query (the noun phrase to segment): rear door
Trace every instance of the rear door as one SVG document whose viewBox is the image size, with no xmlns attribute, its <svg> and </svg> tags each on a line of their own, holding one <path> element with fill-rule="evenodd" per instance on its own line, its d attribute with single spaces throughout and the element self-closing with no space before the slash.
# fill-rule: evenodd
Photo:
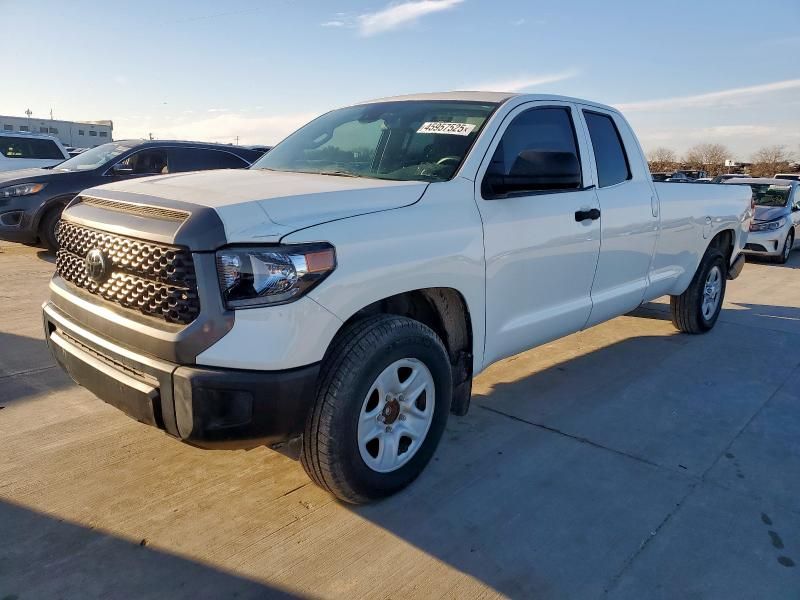
<svg viewBox="0 0 800 600">
<path fill-rule="evenodd" d="M 483 221 L 486 264 L 486 327 L 485 366 L 502 358 L 581 329 L 590 315 L 591 305 L 590 293 L 600 246 L 600 231 L 597 211 L 598 207 L 589 166 L 587 141 L 578 126 L 576 109 L 567 102 L 531 102 L 518 107 L 506 117 L 487 153 L 476 178 L 476 201 Z M 516 161 L 530 153 L 540 157 L 547 152 L 562 156 L 571 154 L 577 155 L 578 182 L 562 189 L 554 182 L 541 186 L 534 185 L 503 196 L 494 195 L 486 188 L 490 177 L 506 177 L 514 181 Z"/>
<path fill-rule="evenodd" d="M 659 232 L 659 204 L 653 190 L 650 174 L 637 141 L 624 119 L 617 113 L 581 105 L 581 117 L 593 150 L 591 165 L 597 186 L 596 192 L 602 213 L 600 222 L 601 240 L 598 265 L 591 292 L 592 309 L 587 327 L 631 311 L 642 303 L 649 281 L 649 272 Z"/>
</svg>

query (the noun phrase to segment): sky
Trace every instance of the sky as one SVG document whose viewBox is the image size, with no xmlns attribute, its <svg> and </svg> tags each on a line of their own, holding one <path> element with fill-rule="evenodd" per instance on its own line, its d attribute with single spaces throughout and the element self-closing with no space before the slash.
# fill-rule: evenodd
<svg viewBox="0 0 800 600">
<path fill-rule="evenodd" d="M 90 0 L 0 0 L 5 75 L 0 86 L 0 114 L 21 116 L 27 108 L 36 116 L 72 120 L 114 120 L 114 139 L 133 137 L 180 138 L 246 144 L 274 144 L 303 123 L 328 110 L 366 99 L 406 93 L 467 89 L 563 94 L 611 104 L 623 110 L 647 151 L 663 145 L 680 153 L 699 142 L 724 143 L 739 160 L 746 160 L 762 145 L 783 144 L 800 159 L 800 2 L 796 0 L 724 1 L 706 0 L 646 2 L 625 0 L 555 2 L 535 0 L 225 0 L 103 2 Z"/>
</svg>

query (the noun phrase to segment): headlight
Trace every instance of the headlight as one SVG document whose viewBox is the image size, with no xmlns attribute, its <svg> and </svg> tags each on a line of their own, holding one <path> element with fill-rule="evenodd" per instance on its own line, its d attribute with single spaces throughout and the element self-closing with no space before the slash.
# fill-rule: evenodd
<svg viewBox="0 0 800 600">
<path fill-rule="evenodd" d="M 21 184 L 0 188 L 0 198 L 6 198 L 30 195 L 40 192 L 47 185 L 44 183 L 24 183 L 26 184 Z"/>
<path fill-rule="evenodd" d="M 221 290 L 226 306 L 232 309 L 258 306 L 282 304 L 294 301 L 309 291 L 331 273 L 336 267 L 335 249 L 329 244 L 325 243 L 254 247 L 241 248 L 233 247 L 220 250 L 216 253 L 216 262 Z"/>
<path fill-rule="evenodd" d="M 774 221 L 756 223 L 752 222 L 750 226 L 750 232 L 767 231 L 772 231 L 781 229 L 785 225 L 786 221 L 785 217 Z"/>
</svg>

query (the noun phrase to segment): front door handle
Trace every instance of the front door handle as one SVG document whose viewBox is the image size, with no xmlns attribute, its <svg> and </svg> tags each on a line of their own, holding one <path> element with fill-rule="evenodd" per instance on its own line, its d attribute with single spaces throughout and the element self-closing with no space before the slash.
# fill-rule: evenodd
<svg viewBox="0 0 800 600">
<path fill-rule="evenodd" d="M 590 219 L 591 220 L 595 220 L 599 219 L 601 215 L 601 211 L 597 208 L 593 208 L 589 210 L 580 210 L 575 212 L 575 221 L 580 222 Z"/>
</svg>

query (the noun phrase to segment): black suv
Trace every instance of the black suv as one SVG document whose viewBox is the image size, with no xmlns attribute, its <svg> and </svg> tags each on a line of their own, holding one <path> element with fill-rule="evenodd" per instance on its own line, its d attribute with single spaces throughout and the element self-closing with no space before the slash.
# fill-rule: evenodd
<svg viewBox="0 0 800 600">
<path fill-rule="evenodd" d="M 0 239 L 31 244 L 40 241 L 53 251 L 57 248 L 56 229 L 62 210 L 73 197 L 85 189 L 129 178 L 199 170 L 247 168 L 262 155 L 262 151 L 235 146 L 178 141 L 158 141 L 124 140 L 101 145 L 86 151 L 53 167 L 41 169 L 25 169 L 0 173 Z"/>
</svg>

